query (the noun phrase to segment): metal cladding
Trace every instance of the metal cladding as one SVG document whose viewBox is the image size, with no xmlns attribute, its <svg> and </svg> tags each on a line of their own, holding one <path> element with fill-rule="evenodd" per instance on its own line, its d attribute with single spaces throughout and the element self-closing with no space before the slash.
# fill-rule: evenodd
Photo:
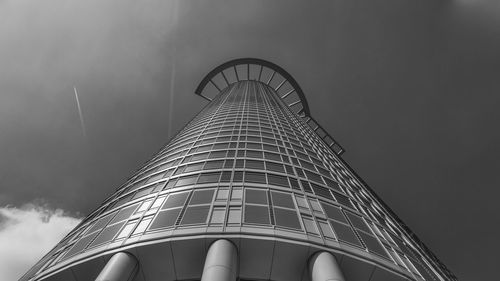
<svg viewBox="0 0 500 281">
<path fill-rule="evenodd" d="M 113 254 L 125 251 L 137 259 L 139 267 L 135 280 L 189 280 L 212 279 L 204 270 L 215 276 L 238 276 L 239 280 L 311 280 L 310 263 L 319 256 L 326 257 L 313 268 L 317 276 L 328 275 L 330 271 L 322 271 L 320 265 L 335 261 L 335 271 L 349 280 L 457 280 L 355 173 L 340 157 L 343 149 L 314 121 L 310 115 L 303 92 L 290 75 L 271 63 L 254 59 L 241 59 L 226 63 L 210 72 L 195 92 L 209 100 L 209 104 L 177 135 L 147 163 L 19 280 L 64 280 L 77 281 L 94 280 Z M 227 258 L 230 270 L 225 273 L 214 266 L 226 266 L 218 255 Z M 203 93 L 210 84 L 216 90 L 211 95 Z"/>
</svg>

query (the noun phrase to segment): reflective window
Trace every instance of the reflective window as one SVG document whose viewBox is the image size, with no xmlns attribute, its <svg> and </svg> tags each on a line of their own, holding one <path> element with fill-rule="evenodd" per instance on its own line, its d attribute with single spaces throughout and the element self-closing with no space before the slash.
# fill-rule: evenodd
<svg viewBox="0 0 500 281">
<path fill-rule="evenodd" d="M 224 162 L 224 160 L 219 160 L 215 161 L 210 161 L 205 164 L 204 169 L 207 170 L 215 169 L 219 169 L 223 168 Z"/>
<path fill-rule="evenodd" d="M 121 209 L 118 213 L 109 223 L 110 224 L 127 219 L 132 215 L 138 206 L 140 204 L 134 204 L 134 205 Z"/>
<path fill-rule="evenodd" d="M 384 248 L 380 243 L 374 236 L 366 234 L 367 233 L 362 232 L 358 232 L 358 233 L 369 251 L 375 253 L 384 257 L 388 259 L 390 259 Z"/>
<path fill-rule="evenodd" d="M 309 199 L 310 204 L 312 209 L 313 209 L 313 211 L 317 213 L 321 213 L 322 215 L 323 211 L 320 205 L 317 200 L 313 199 Z"/>
<path fill-rule="evenodd" d="M 151 221 L 153 217 L 154 216 L 147 216 L 149 217 L 144 217 L 138 225 L 136 229 L 134 231 L 132 235 L 141 234 L 145 231 Z"/>
<path fill-rule="evenodd" d="M 337 238 L 342 241 L 359 247 L 363 247 L 363 246 L 357 237 L 352 228 L 347 225 L 336 222 L 338 221 L 331 220 L 330 222 L 333 227 L 334 230 L 337 235 Z"/>
<path fill-rule="evenodd" d="M 226 201 L 228 197 L 229 193 L 229 190 L 227 189 L 219 189 L 217 195 L 216 200 L 219 201 Z"/>
<path fill-rule="evenodd" d="M 315 223 L 313 219 L 308 217 L 303 217 L 303 221 L 305 229 L 308 234 L 312 234 L 319 235 L 319 233 Z"/>
<path fill-rule="evenodd" d="M 210 211 L 210 206 L 208 205 L 201 205 L 203 206 L 198 206 L 188 207 L 182 219 L 181 223 L 182 225 L 187 224 L 205 224 L 207 220 L 209 209 Z"/>
<path fill-rule="evenodd" d="M 160 228 L 169 227 L 170 227 L 174 226 L 179 214 L 180 214 L 181 208 L 177 208 L 175 209 L 171 209 L 166 211 L 162 211 L 158 213 L 158 214 L 151 225 L 149 229 L 152 230 Z"/>
<path fill-rule="evenodd" d="M 335 239 L 335 236 L 329 224 L 325 221 L 320 221 L 319 219 L 318 223 L 321 230 L 321 232 L 325 238 L 334 239 Z"/>
<path fill-rule="evenodd" d="M 136 225 L 138 221 L 139 220 L 135 220 L 128 222 L 123 228 L 120 232 L 120 233 L 117 237 L 117 239 L 124 238 L 128 237 L 129 235 L 132 231 Z"/>
<path fill-rule="evenodd" d="M 160 197 L 159 197 L 155 200 L 150 209 L 154 209 L 159 208 L 164 201 L 166 197 L 164 196 Z"/>
<path fill-rule="evenodd" d="M 212 224 L 223 224 L 224 222 L 225 210 L 226 212 L 225 208 L 214 208 L 210 222 Z"/>
<path fill-rule="evenodd" d="M 240 187 L 233 187 L 231 194 L 231 201 L 240 201 L 242 198 L 242 188 Z"/>
<path fill-rule="evenodd" d="M 215 183 L 219 182 L 220 172 L 215 172 L 217 173 L 209 173 L 201 174 L 199 178 L 197 183 L 199 184 L 208 183 Z"/>
<path fill-rule="evenodd" d="M 361 217 L 350 212 L 346 212 L 347 215 L 349 219 L 355 228 L 359 229 L 366 232 L 366 233 L 370 234 L 372 233 L 371 230 L 364 220 Z"/>
<path fill-rule="evenodd" d="M 153 201 L 153 199 L 148 199 L 150 200 L 145 200 L 141 205 L 139 209 L 137 209 L 136 213 L 140 213 L 146 211 Z"/>
<path fill-rule="evenodd" d="M 180 177 L 175 185 L 176 186 L 181 186 L 192 185 L 196 183 L 198 176 L 199 175 L 191 175 L 193 176 L 188 176 Z"/>
<path fill-rule="evenodd" d="M 251 189 L 245 189 L 245 201 L 246 203 L 259 204 L 267 205 L 267 194 L 265 190 Z"/>
<path fill-rule="evenodd" d="M 264 173 L 250 172 L 245 172 L 245 182 L 256 183 L 261 183 L 266 184 L 266 180 L 265 175 Z"/>
<path fill-rule="evenodd" d="M 195 190 L 189 204 L 191 205 L 200 204 L 208 204 L 212 202 L 214 191 L 214 189 L 205 189 L 203 190 Z"/>
<path fill-rule="evenodd" d="M 297 205 L 300 207 L 298 208 L 307 209 L 308 211 L 309 207 L 305 198 L 301 196 L 297 196 L 297 195 L 295 196 L 297 203 Z"/>
<path fill-rule="evenodd" d="M 99 234 L 89 247 L 91 247 L 107 242 L 111 241 L 125 223 L 126 222 L 121 222 L 107 227 Z"/>
<path fill-rule="evenodd" d="M 325 211 L 328 218 L 339 221 L 344 223 L 348 223 L 340 208 L 327 204 L 322 203 L 323 208 Z"/>
<path fill-rule="evenodd" d="M 266 224 L 270 224 L 269 212 L 269 208 L 267 206 L 253 205 L 245 205 L 245 223 Z"/>
<path fill-rule="evenodd" d="M 264 163 L 263 161 L 253 160 L 246 160 L 245 163 L 245 168 L 250 169 L 254 169 L 263 170 L 264 168 Z"/>
<path fill-rule="evenodd" d="M 229 209 L 228 220 L 228 224 L 239 224 L 241 221 L 241 208 L 234 207 L 230 207 Z"/>
<path fill-rule="evenodd" d="M 93 233 L 80 239 L 79 241 L 75 243 L 71 249 L 66 253 L 65 258 L 68 257 L 72 256 L 82 251 L 97 235 L 97 233 Z"/>
<path fill-rule="evenodd" d="M 277 227 L 278 226 L 279 226 L 301 230 L 302 229 L 299 221 L 298 216 L 295 210 L 291 210 L 279 208 L 274 208 L 274 213 Z"/>
<path fill-rule="evenodd" d="M 268 174 L 267 177 L 270 185 L 275 185 L 285 187 L 289 187 L 289 185 L 287 177 L 283 176 L 277 175 Z"/>
<path fill-rule="evenodd" d="M 104 227 L 111 219 L 116 213 L 116 212 L 105 216 L 99 219 L 86 233 L 91 233 Z"/>
<path fill-rule="evenodd" d="M 271 194 L 274 207 L 275 206 L 289 208 L 294 209 L 295 207 L 291 194 L 279 192 L 276 192 L 272 191 Z"/>
<path fill-rule="evenodd" d="M 183 207 L 188 196 L 189 192 L 181 192 L 183 193 L 178 193 L 170 194 L 162 208 L 163 209 L 178 207 Z"/>
</svg>

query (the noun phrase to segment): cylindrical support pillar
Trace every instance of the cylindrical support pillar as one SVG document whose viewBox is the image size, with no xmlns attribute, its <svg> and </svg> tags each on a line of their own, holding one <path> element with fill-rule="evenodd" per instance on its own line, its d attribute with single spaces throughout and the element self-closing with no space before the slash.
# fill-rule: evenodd
<svg viewBox="0 0 500 281">
<path fill-rule="evenodd" d="M 343 274 L 336 260 L 335 256 L 327 252 L 318 252 L 312 256 L 309 262 L 309 268 L 310 276 L 312 281 L 345 281 Z"/>
<path fill-rule="evenodd" d="M 128 281 L 133 280 L 138 270 L 138 262 L 136 258 L 132 255 L 124 252 L 120 252 L 113 255 L 102 270 L 98 276 L 94 281 Z"/>
<path fill-rule="evenodd" d="M 209 249 L 206 257 L 202 276 L 201 281 L 235 281 L 237 277 L 238 261 L 238 254 L 235 245 L 227 240 L 221 239 L 216 241 L 211 245 Z"/>
</svg>

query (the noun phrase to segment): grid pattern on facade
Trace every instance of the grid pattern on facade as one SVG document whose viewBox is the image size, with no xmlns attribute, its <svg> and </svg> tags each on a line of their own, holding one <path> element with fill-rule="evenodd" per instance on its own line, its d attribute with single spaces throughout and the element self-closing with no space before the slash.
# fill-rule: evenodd
<svg viewBox="0 0 500 281">
<path fill-rule="evenodd" d="M 125 245 L 135 238 L 152 233 L 160 233 L 175 229 L 191 229 L 213 227 L 222 233 L 230 233 L 240 229 L 279 230 L 281 235 L 293 234 L 294 239 L 313 241 L 332 247 L 339 245 L 362 250 L 374 259 L 381 259 L 396 265 L 416 280 L 439 280 L 429 258 L 402 233 L 395 221 L 338 159 L 337 155 L 293 112 L 277 97 L 273 89 L 262 83 L 254 81 L 243 81 L 229 85 L 208 105 L 165 147 L 89 216 L 32 269 L 31 274 L 44 271 L 59 263 L 89 251 L 116 245 Z"/>
</svg>

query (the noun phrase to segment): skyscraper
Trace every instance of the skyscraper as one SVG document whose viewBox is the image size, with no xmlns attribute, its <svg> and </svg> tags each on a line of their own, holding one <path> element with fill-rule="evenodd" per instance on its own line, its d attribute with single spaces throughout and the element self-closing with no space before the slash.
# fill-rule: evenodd
<svg viewBox="0 0 500 281">
<path fill-rule="evenodd" d="M 122 280 L 150 281 L 163 280 L 323 280 L 355 280 L 359 281 L 398 280 L 456 280 L 455 276 L 443 265 L 355 172 L 340 158 L 344 150 L 311 116 L 304 93 L 290 74 L 275 64 L 257 59 L 237 59 L 218 66 L 202 80 L 195 93 L 208 100 L 208 105 L 162 149 L 86 218 L 19 280 L 113 281 Z"/>
</svg>

